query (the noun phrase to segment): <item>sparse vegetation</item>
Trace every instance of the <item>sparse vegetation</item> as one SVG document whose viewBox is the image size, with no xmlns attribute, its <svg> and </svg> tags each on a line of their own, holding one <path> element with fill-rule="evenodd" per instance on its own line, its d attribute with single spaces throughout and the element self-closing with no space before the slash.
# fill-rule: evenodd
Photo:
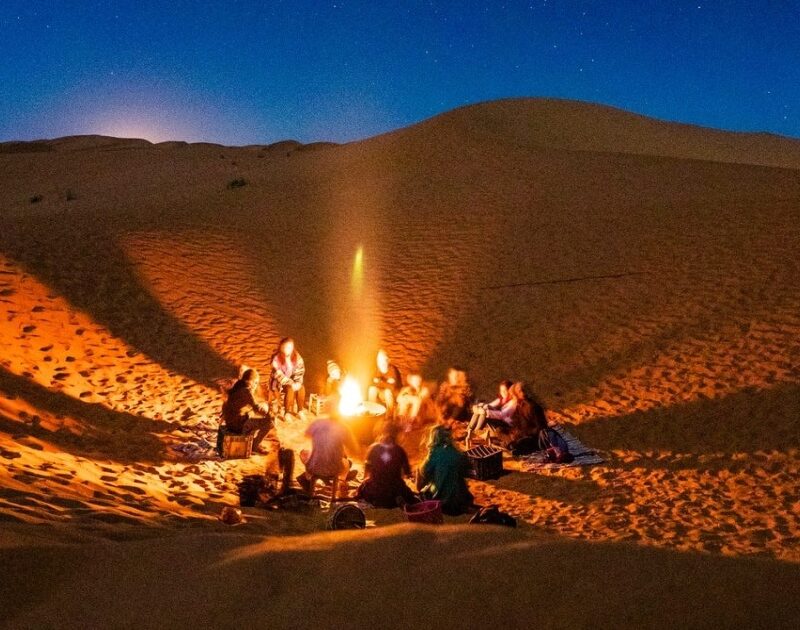
<svg viewBox="0 0 800 630">
<path fill-rule="evenodd" d="M 226 187 L 230 190 L 243 187 L 247 185 L 247 181 L 243 178 L 239 178 L 230 181 Z"/>
</svg>

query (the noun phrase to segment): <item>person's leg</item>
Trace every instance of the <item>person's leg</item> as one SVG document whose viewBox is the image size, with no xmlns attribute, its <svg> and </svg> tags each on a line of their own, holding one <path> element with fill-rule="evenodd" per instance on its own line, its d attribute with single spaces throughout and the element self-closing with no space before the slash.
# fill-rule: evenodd
<svg viewBox="0 0 800 630">
<path fill-rule="evenodd" d="M 383 396 L 387 410 L 387 412 L 393 411 L 395 402 L 395 398 L 393 390 L 386 388 L 383 393 Z"/>
<path fill-rule="evenodd" d="M 255 433 L 252 446 L 253 450 L 257 450 L 263 440 L 269 432 L 272 427 L 272 422 L 270 418 L 266 417 L 251 417 L 246 421 L 244 428 L 243 433 L 247 435 L 251 433 Z"/>
<path fill-rule="evenodd" d="M 293 414 L 295 411 L 296 393 L 294 389 L 291 385 L 285 387 L 284 399 L 285 407 L 285 414 Z"/>
<path fill-rule="evenodd" d="M 419 413 L 422 401 L 422 398 L 418 396 L 411 396 L 409 401 L 409 405 L 408 414 L 412 419 L 416 419 Z"/>
<path fill-rule="evenodd" d="M 305 409 L 305 405 L 306 391 L 304 385 L 296 392 L 295 397 L 297 404 L 297 412 L 301 411 Z"/>
</svg>

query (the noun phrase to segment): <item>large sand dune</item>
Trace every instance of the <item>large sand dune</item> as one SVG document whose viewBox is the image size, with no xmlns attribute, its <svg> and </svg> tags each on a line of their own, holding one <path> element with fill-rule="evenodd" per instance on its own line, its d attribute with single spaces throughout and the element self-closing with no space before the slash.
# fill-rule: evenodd
<svg viewBox="0 0 800 630">
<path fill-rule="evenodd" d="M 283 625 L 303 625 L 299 576 L 326 566 L 311 582 L 344 608 L 347 596 L 330 575 L 358 571 L 384 588 L 414 583 L 433 559 L 455 558 L 454 571 L 476 576 L 485 551 L 492 583 L 502 587 L 500 559 L 508 563 L 507 584 L 537 584 L 536 567 L 552 564 L 566 618 L 580 625 L 670 625 L 696 610 L 686 600 L 699 597 L 719 612 L 722 602 L 739 602 L 721 616 L 699 615 L 697 626 L 736 625 L 769 609 L 763 625 L 789 625 L 799 577 L 800 505 L 800 141 L 759 134 L 737 134 L 661 122 L 596 105 L 531 99 L 468 106 L 396 132 L 346 145 L 282 143 L 238 148 L 87 137 L 0 144 L 0 512 L 4 545 L 19 582 L 31 582 L 39 592 L 14 604 L 19 626 L 53 625 L 59 610 L 106 625 L 116 585 L 101 596 L 97 607 L 75 601 L 77 590 L 98 588 L 77 566 L 96 573 L 112 557 L 111 584 L 124 584 L 133 570 L 131 620 L 143 621 L 160 562 L 137 563 L 143 542 L 117 542 L 89 551 L 85 541 L 158 537 L 166 558 L 186 563 L 202 599 L 223 604 L 196 581 L 207 570 L 196 549 L 208 545 L 210 563 L 229 553 L 250 564 L 279 562 L 298 598 L 279 597 Z M 242 536 L 195 538 L 225 529 L 213 519 L 242 474 L 265 466 L 261 456 L 246 462 L 182 461 L 171 448 L 214 422 L 219 403 L 215 382 L 244 362 L 264 370 L 278 338 L 294 335 L 317 383 L 331 355 L 356 365 L 382 344 L 404 369 L 437 380 L 451 363 L 466 366 L 484 397 L 503 376 L 532 381 L 553 415 L 608 458 L 603 466 L 548 475 L 513 473 L 496 482 L 473 484 L 480 501 L 499 503 L 522 519 L 524 532 L 504 533 L 493 556 L 492 535 L 456 529 L 441 535 L 403 528 L 378 529 L 358 537 L 277 538 L 245 553 L 253 535 L 290 536 L 313 532 L 321 525 L 302 517 L 254 514 Z M 541 616 L 529 600 L 490 592 L 484 612 L 504 609 L 506 625 L 530 627 Z M 381 557 L 381 548 L 413 563 L 383 577 L 384 562 L 354 564 L 353 553 Z M 687 578 L 671 600 L 654 585 L 666 576 Z M 608 616 L 602 602 L 620 604 L 629 591 L 634 599 L 624 616 Z M 165 626 L 196 618 L 203 606 L 186 615 L 164 612 Z M 353 257 L 363 247 L 363 285 L 355 286 Z M 300 427 L 282 426 L 280 439 L 299 446 Z M 374 512 L 378 527 L 398 521 L 399 514 Z M 443 574 L 437 572 L 433 593 L 452 591 Z M 22 587 L 3 585 L 3 598 L 21 597 Z M 235 625 L 228 609 L 208 622 Z M 47 575 L 68 585 L 50 592 Z M 459 593 L 468 589 L 464 576 L 452 578 Z M 167 601 L 188 607 L 185 593 Z M 755 608 L 740 607 L 746 591 Z M 376 619 L 370 606 L 361 619 Z"/>
</svg>

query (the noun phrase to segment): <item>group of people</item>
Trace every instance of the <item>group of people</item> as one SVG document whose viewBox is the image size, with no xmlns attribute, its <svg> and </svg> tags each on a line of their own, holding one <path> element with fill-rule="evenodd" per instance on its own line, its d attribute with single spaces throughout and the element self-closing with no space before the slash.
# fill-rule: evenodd
<svg viewBox="0 0 800 630">
<path fill-rule="evenodd" d="M 375 369 L 368 391 L 369 400 L 386 406 L 386 420 L 381 426 L 377 438 L 365 455 L 365 477 L 357 496 L 377 507 L 392 507 L 422 499 L 439 499 L 446 514 L 459 514 L 472 508 L 472 497 L 466 483 L 469 461 L 454 439 L 453 430 L 465 426 L 464 441 L 468 450 L 476 436 L 496 441 L 516 455 L 538 451 L 540 434 L 547 429 L 546 413 L 536 397 L 520 382 L 501 381 L 497 397 L 489 403 L 476 402 L 466 371 L 458 368 L 448 370 L 447 378 L 433 397 L 419 374 L 409 374 L 404 381 L 401 372 L 383 349 L 376 356 Z M 271 357 L 267 401 L 258 400 L 260 377 L 255 369 L 243 367 L 237 381 L 229 388 L 222 408 L 220 433 L 254 434 L 253 449 L 263 453 L 261 443 L 273 425 L 273 417 L 305 414 L 305 365 L 291 338 L 284 338 Z M 328 361 L 325 392 L 328 397 L 327 412 L 310 423 L 306 435 L 310 441 L 310 449 L 299 454 L 306 470 L 297 480 L 307 490 L 316 478 L 346 478 L 350 472 L 352 458 L 360 458 L 360 448 L 338 412 L 338 395 L 345 373 L 336 361 Z M 427 438 L 425 457 L 416 474 L 416 493 L 407 483 L 412 474 L 408 456 L 397 440 L 398 431 L 423 415 L 435 422 Z"/>
</svg>

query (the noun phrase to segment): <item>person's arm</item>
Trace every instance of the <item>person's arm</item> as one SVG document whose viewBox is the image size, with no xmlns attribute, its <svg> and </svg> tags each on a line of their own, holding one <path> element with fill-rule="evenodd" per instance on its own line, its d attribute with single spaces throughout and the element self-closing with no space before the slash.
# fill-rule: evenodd
<svg viewBox="0 0 800 630">
<path fill-rule="evenodd" d="M 411 476 L 411 469 L 407 454 L 403 448 L 398 446 L 400 450 L 402 460 L 401 461 L 401 468 L 404 476 L 409 477 Z"/>
<path fill-rule="evenodd" d="M 303 358 L 298 353 L 298 359 L 296 364 L 291 378 L 296 389 L 298 390 L 302 387 L 304 379 L 305 371 L 305 366 Z"/>
<path fill-rule="evenodd" d="M 517 400 L 513 398 L 498 410 L 489 410 L 487 413 L 487 417 L 500 420 L 510 424 L 517 405 Z"/>
<path fill-rule="evenodd" d="M 272 370 L 272 380 L 277 380 L 281 387 L 285 387 L 289 385 L 293 382 L 291 378 L 286 375 L 280 366 L 279 357 L 276 355 L 271 364 Z"/>
<path fill-rule="evenodd" d="M 247 402 L 249 406 L 253 408 L 253 410 L 257 412 L 265 415 L 269 412 L 269 408 L 267 404 L 262 402 L 258 402 L 255 397 L 253 393 L 247 388 Z"/>
<path fill-rule="evenodd" d="M 497 409 L 501 407 L 501 400 L 499 397 L 488 403 L 487 407 L 490 409 Z"/>
</svg>

